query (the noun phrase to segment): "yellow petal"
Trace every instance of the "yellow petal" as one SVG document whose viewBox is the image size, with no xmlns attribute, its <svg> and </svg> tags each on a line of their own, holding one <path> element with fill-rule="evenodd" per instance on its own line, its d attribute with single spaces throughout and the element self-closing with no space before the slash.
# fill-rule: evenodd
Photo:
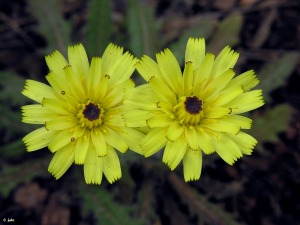
<svg viewBox="0 0 300 225">
<path fill-rule="evenodd" d="M 242 158 L 242 153 L 238 146 L 237 147 L 236 143 L 226 136 L 220 133 L 217 139 L 213 141 L 214 146 L 219 156 L 226 162 L 231 165 L 233 165 L 235 161 L 237 161 L 241 156 Z"/>
<path fill-rule="evenodd" d="M 239 126 L 243 129 L 250 129 L 252 125 L 252 119 L 242 116 L 238 115 L 229 115 L 227 116 L 223 118 L 221 118 L 225 121 L 235 124 Z"/>
<path fill-rule="evenodd" d="M 180 67 L 175 57 L 172 52 L 168 49 L 164 49 L 166 50 L 161 52 L 157 54 L 156 55 L 158 65 L 163 77 L 170 86 L 172 90 L 178 94 L 182 92 L 182 75 Z"/>
<path fill-rule="evenodd" d="M 57 179 L 59 179 L 68 169 L 72 164 L 74 161 L 74 152 L 73 148 L 71 144 L 69 144 L 55 153 L 54 157 L 52 159 L 50 164 L 48 168 L 48 171 Z"/>
<path fill-rule="evenodd" d="M 32 105 L 26 105 L 21 107 L 22 111 L 22 122 L 26 123 L 37 124 L 45 124 L 45 121 L 48 121 L 58 116 L 58 114 L 52 112 L 41 105 L 39 104 L 34 104 Z"/>
<path fill-rule="evenodd" d="M 160 101 L 168 102 L 171 103 L 175 103 L 174 100 L 176 100 L 174 92 L 173 92 L 165 82 L 163 79 L 160 79 L 156 77 L 151 77 L 148 82 L 155 95 L 157 96 Z"/>
<path fill-rule="evenodd" d="M 111 78 L 109 81 L 109 86 L 112 87 L 120 83 L 122 83 L 129 79 L 135 69 L 134 65 L 136 64 L 137 60 L 136 58 L 132 56 L 129 52 L 126 52 L 117 60 L 115 64 L 108 73 L 111 77 Z"/>
<path fill-rule="evenodd" d="M 213 77 L 217 77 L 227 70 L 231 68 L 233 68 L 237 61 L 239 56 L 239 54 L 233 50 L 228 46 L 226 46 L 219 54 L 216 58 L 215 62 L 213 67 L 212 74 Z"/>
<path fill-rule="evenodd" d="M 196 151 L 189 149 L 187 149 L 183 159 L 183 166 L 184 178 L 186 182 L 195 180 L 199 180 L 201 174 L 202 166 L 202 155 L 201 151 Z"/>
<path fill-rule="evenodd" d="M 58 74 L 51 71 L 46 75 L 46 78 L 48 82 L 56 93 L 54 94 L 59 98 L 63 98 L 63 95 L 68 94 L 70 94 L 70 91 L 69 91 L 72 86 L 72 83 L 70 83 L 70 80 L 67 80 L 64 69 L 62 69 L 62 72 Z"/>
<path fill-rule="evenodd" d="M 190 96 L 192 92 L 193 88 L 194 74 L 193 75 L 194 70 L 193 67 L 193 63 L 189 61 L 187 62 L 186 62 L 184 71 L 183 76 L 183 94 L 186 96 Z"/>
<path fill-rule="evenodd" d="M 250 155 L 252 152 L 254 148 L 257 143 L 257 141 L 255 138 L 248 134 L 243 132 L 239 132 L 239 133 L 235 135 L 231 134 L 226 134 L 231 140 L 235 142 L 235 144 L 239 147 L 243 154 Z"/>
<path fill-rule="evenodd" d="M 155 115 L 154 114 L 145 110 L 125 110 L 122 115 L 125 121 L 126 126 L 131 127 L 143 127 L 147 126 L 147 122 L 146 124 L 147 119 L 148 119 Z"/>
<path fill-rule="evenodd" d="M 75 117 L 65 116 L 58 116 L 53 119 L 49 121 L 45 122 L 45 125 L 46 129 L 51 130 L 64 130 L 69 129 L 75 127 L 77 123 L 77 119 Z"/>
<path fill-rule="evenodd" d="M 74 70 L 76 69 L 69 65 L 64 68 L 64 72 L 66 76 L 67 80 L 66 83 L 61 83 L 64 88 L 68 82 L 70 85 L 70 91 L 74 97 L 80 101 L 82 101 L 82 99 L 85 99 L 87 91 L 86 86 L 85 76 L 78 76 L 76 75 L 77 71 Z"/>
<path fill-rule="evenodd" d="M 25 86 L 23 91 L 22 92 L 23 95 L 39 103 L 41 103 L 43 99 L 44 98 L 57 98 L 55 93 L 53 89 L 49 86 L 39 82 L 32 80 L 26 80 Z"/>
<path fill-rule="evenodd" d="M 107 156 L 103 158 L 103 163 L 104 163 L 103 167 L 103 171 L 109 183 L 112 183 L 121 178 L 122 174 L 121 171 L 120 162 L 118 156 L 116 152 L 113 148 L 109 147 L 108 149 Z"/>
<path fill-rule="evenodd" d="M 78 45 L 70 46 L 68 48 L 68 58 L 69 62 L 73 69 L 75 74 L 76 74 L 76 78 L 86 77 L 88 75 L 89 67 L 89 63 L 87 55 L 85 50 L 82 44 L 76 44 Z"/>
<path fill-rule="evenodd" d="M 43 107 L 56 113 L 59 114 L 67 116 L 72 116 L 69 111 L 68 109 L 68 105 L 63 101 L 55 99 L 49 99 L 45 98 L 42 103 Z"/>
<path fill-rule="evenodd" d="M 111 75 L 110 72 L 115 65 L 116 65 L 116 61 L 122 56 L 123 52 L 123 48 L 121 47 L 119 47 L 111 43 L 110 43 L 105 50 L 103 54 L 101 62 L 102 62 L 101 71 L 102 74 L 105 75 Z"/>
<path fill-rule="evenodd" d="M 148 119 L 147 122 L 148 127 L 152 128 L 159 127 L 164 127 L 169 126 L 172 122 L 172 120 L 169 115 L 162 113 L 159 114 L 154 116 Z"/>
<path fill-rule="evenodd" d="M 208 109 L 203 107 L 204 109 L 204 113 L 205 117 L 210 118 L 219 118 L 229 114 L 230 112 L 231 114 L 231 110 L 228 108 L 217 106 L 209 108 Z"/>
<path fill-rule="evenodd" d="M 248 91 L 254 87 L 259 83 L 259 81 L 256 75 L 255 75 L 253 70 L 249 70 L 232 79 L 232 81 L 228 84 L 227 88 L 232 88 L 238 86 L 242 86 L 245 91 Z"/>
<path fill-rule="evenodd" d="M 65 58 L 60 52 L 56 50 L 52 54 L 48 55 L 45 57 L 47 65 L 48 65 L 49 69 L 49 70 L 53 71 L 58 74 L 60 74 L 61 73 L 63 68 L 67 65 L 68 65 L 68 63 Z"/>
<path fill-rule="evenodd" d="M 205 42 L 204 38 L 189 38 L 187 43 L 185 55 L 185 63 L 190 62 L 192 62 L 194 69 L 194 70 L 200 67 L 205 55 Z"/>
<path fill-rule="evenodd" d="M 183 158 L 185 154 L 187 148 L 187 144 L 186 140 L 182 137 L 177 139 L 173 142 L 172 141 L 168 141 L 165 148 L 162 161 L 167 164 L 170 168 L 172 170 L 174 170 L 178 165 Z"/>
<path fill-rule="evenodd" d="M 229 107 L 232 109 L 232 113 L 235 114 L 243 113 L 257 108 L 263 105 L 264 105 L 264 103 L 262 95 L 262 90 L 255 90 L 244 93 L 243 93 L 231 101 L 224 105 L 225 107 Z"/>
<path fill-rule="evenodd" d="M 157 77 L 158 78 L 162 77 L 162 76 L 157 63 L 149 57 L 147 55 L 143 55 L 142 57 L 136 65 L 136 69 L 147 82 L 153 77 Z"/>
<path fill-rule="evenodd" d="M 236 98 L 236 97 L 240 95 L 245 91 L 241 88 L 243 87 L 236 87 L 238 88 L 227 90 L 227 89 L 220 93 L 215 99 L 211 99 L 211 104 L 218 106 L 227 106 L 228 108 L 230 107 L 226 104 Z M 206 102 L 209 103 L 209 100 Z"/>
<path fill-rule="evenodd" d="M 128 150 L 128 145 L 122 138 L 119 133 L 110 128 L 106 127 L 104 132 L 103 132 L 106 143 L 114 148 L 115 148 L 121 152 L 124 153 Z"/>
<path fill-rule="evenodd" d="M 207 53 L 204 58 L 199 68 L 195 70 L 194 75 L 194 91 L 193 91 L 195 95 L 199 95 L 205 86 L 203 84 L 207 83 L 211 75 L 212 67 L 213 69 L 214 57 L 215 57 L 213 54 L 209 53 Z"/>
<path fill-rule="evenodd" d="M 137 130 L 130 128 L 126 127 L 122 127 L 122 132 L 120 132 L 120 135 L 123 139 L 128 145 L 131 150 L 139 154 L 143 154 L 140 144 L 141 140 L 146 136 L 143 133 Z"/>
<path fill-rule="evenodd" d="M 179 137 L 181 136 L 185 129 L 185 126 L 183 125 L 181 125 L 177 122 L 179 121 L 174 121 L 174 123 L 173 121 L 169 127 L 168 126 L 167 134 L 167 138 L 172 141 L 174 141 Z"/>
<path fill-rule="evenodd" d="M 101 58 L 99 57 L 93 57 L 91 63 L 87 79 L 88 92 L 90 97 L 94 98 L 94 96 L 97 92 L 96 91 L 100 84 L 100 82 L 105 74 L 102 74 L 101 71 Z"/>
<path fill-rule="evenodd" d="M 93 146 L 91 146 L 87 153 L 84 164 L 84 172 L 85 182 L 88 184 L 101 184 L 104 164 L 104 162 L 103 158 L 97 156 L 96 152 Z"/>
<path fill-rule="evenodd" d="M 56 135 L 50 142 L 48 145 L 49 149 L 51 152 L 55 152 L 62 148 L 73 141 L 75 141 L 71 138 L 75 138 L 73 136 L 73 132 L 71 132 L 68 130 L 61 130 L 63 131 L 59 131 Z"/>
<path fill-rule="evenodd" d="M 89 149 L 90 141 L 89 135 L 87 138 L 82 137 L 78 138 L 76 143 L 75 150 L 75 164 L 81 165 L 84 164 L 88 149 Z"/>
<path fill-rule="evenodd" d="M 232 69 L 229 69 L 227 70 L 214 79 L 212 81 L 206 88 L 209 89 L 213 89 L 213 93 L 212 91 L 211 96 L 214 96 L 214 93 L 220 93 L 226 86 L 231 80 L 234 77 L 235 73 Z M 208 100 L 211 98 L 209 97 L 206 99 Z"/>
<path fill-rule="evenodd" d="M 230 122 L 222 119 L 222 118 L 218 119 L 204 119 L 202 125 L 207 128 L 211 129 L 215 131 L 222 132 L 226 132 L 236 134 L 240 131 L 240 126 L 236 124 Z"/>
<path fill-rule="evenodd" d="M 199 141 L 197 133 L 194 127 L 190 127 L 186 126 L 185 129 L 185 137 L 188 143 L 189 147 L 193 150 L 197 150 L 199 147 Z"/>
<path fill-rule="evenodd" d="M 145 157 L 148 157 L 154 154 L 158 151 L 164 147 L 167 141 L 166 134 L 166 129 L 164 128 L 154 128 L 144 137 L 140 143 L 141 147 Z"/>
<path fill-rule="evenodd" d="M 199 146 L 203 151 L 206 154 L 210 154 L 214 152 L 215 151 L 212 143 L 212 137 L 208 134 L 202 129 L 198 129 L 197 131 L 199 142 Z"/>
<path fill-rule="evenodd" d="M 91 140 L 93 144 L 97 154 L 97 156 L 102 157 L 106 156 L 107 154 L 107 149 L 106 138 L 105 140 L 103 133 L 98 129 L 96 130 L 91 131 Z"/>
<path fill-rule="evenodd" d="M 56 134 L 58 132 L 54 131 L 48 131 L 44 126 L 33 131 L 28 134 L 22 139 L 26 146 L 27 151 L 31 152 L 32 151 L 38 150 L 43 148 L 46 147 Z"/>
</svg>

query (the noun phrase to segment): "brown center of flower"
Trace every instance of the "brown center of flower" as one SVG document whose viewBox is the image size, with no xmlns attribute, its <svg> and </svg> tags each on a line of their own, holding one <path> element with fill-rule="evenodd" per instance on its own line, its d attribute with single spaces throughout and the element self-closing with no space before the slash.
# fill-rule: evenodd
<svg viewBox="0 0 300 225">
<path fill-rule="evenodd" d="M 185 107 L 185 109 L 188 113 L 193 114 L 197 114 L 201 111 L 202 107 L 202 101 L 195 96 L 191 96 L 193 97 L 187 97 L 184 103 Z"/>
<path fill-rule="evenodd" d="M 90 102 L 87 106 L 86 104 L 84 111 L 83 109 L 83 114 L 85 118 L 91 121 L 96 120 L 98 119 L 100 114 L 101 110 L 98 106 Z"/>
</svg>

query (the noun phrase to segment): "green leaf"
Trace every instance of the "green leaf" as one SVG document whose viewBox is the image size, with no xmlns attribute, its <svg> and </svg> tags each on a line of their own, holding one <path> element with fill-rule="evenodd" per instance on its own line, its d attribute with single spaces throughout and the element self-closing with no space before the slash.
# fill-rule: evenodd
<svg viewBox="0 0 300 225">
<path fill-rule="evenodd" d="M 285 84 L 286 81 L 288 76 L 293 72 L 296 67 L 299 60 L 299 53 L 293 52 L 284 54 L 280 59 L 279 59 L 275 62 L 268 64 L 267 64 L 260 70 L 258 74 L 260 81 L 260 82 L 257 87 L 258 88 L 263 89 L 263 93 L 265 102 L 269 102 L 271 98 L 270 97 L 270 93 L 277 88 Z"/>
<path fill-rule="evenodd" d="M 1 89 L 0 101 L 11 106 L 20 106 L 25 104 L 27 100 L 26 97 L 21 94 L 21 92 L 23 89 L 25 83 L 25 79 L 16 74 L 15 73 L 6 71 L 7 72 L 1 72 L 0 75 L 0 91 Z"/>
<path fill-rule="evenodd" d="M 111 35 L 112 31 L 112 4 L 110 0 L 91 0 L 89 4 L 88 10 L 87 25 L 87 51 L 89 55 L 93 56 L 98 55 L 102 55 L 106 47 L 110 42 Z"/>
<path fill-rule="evenodd" d="M 66 53 L 67 47 L 70 42 L 70 34 L 71 28 L 70 23 L 66 21 L 63 17 L 62 12 L 62 1 L 58 0 L 50 0 L 46 1 L 34 0 L 28 0 L 29 8 L 31 12 L 36 18 L 38 21 L 38 31 L 46 38 L 48 45 L 46 52 L 49 53 L 57 49 L 58 50 L 63 53 Z"/>
<path fill-rule="evenodd" d="M 79 186 L 80 190 L 79 192 L 81 196 L 82 196 L 84 200 L 83 209 L 85 213 L 92 211 L 98 220 L 98 224 L 113 225 L 141 225 L 142 223 L 137 219 L 132 218 L 131 215 L 133 210 L 133 206 L 123 205 L 117 204 L 119 203 L 114 202 L 112 193 L 108 191 L 103 189 L 104 188 L 96 185 L 88 185 L 83 182 L 85 181 L 81 181 Z"/>
<path fill-rule="evenodd" d="M 158 49 L 158 34 L 159 24 L 154 19 L 154 9 L 151 4 L 146 4 L 141 1 L 137 0 L 129 0 L 129 7 L 127 13 L 127 19 L 129 34 L 130 41 L 129 45 L 132 52 L 135 56 L 140 57 L 145 54 L 151 57 L 155 56 L 155 54 Z"/>
<path fill-rule="evenodd" d="M 233 46 L 239 43 L 239 34 L 241 30 L 243 22 L 243 17 L 241 13 L 232 13 L 232 14 L 224 18 L 218 26 L 217 29 L 213 35 L 211 40 L 208 46 L 208 50 L 216 54 L 221 51 L 224 47 L 228 45 Z"/>
<path fill-rule="evenodd" d="M 43 175 L 41 174 L 45 173 L 40 171 L 47 171 L 47 165 L 50 159 L 46 158 L 41 158 L 35 161 L 31 160 L 21 164 L 16 165 L 12 165 L 4 164 L 2 167 L 0 175 L 1 176 L 0 183 L 0 193 L 5 197 L 7 197 L 13 187 L 22 182 L 25 182 L 30 180 L 34 177 L 38 175 Z"/>
<path fill-rule="evenodd" d="M 175 56 L 180 64 L 184 63 L 185 50 L 187 42 L 189 37 L 200 38 L 204 37 L 205 38 L 209 37 L 211 34 L 215 25 L 216 21 L 211 19 L 209 20 L 203 20 L 196 25 L 185 30 L 177 42 L 173 43 L 170 47 L 170 48 L 172 52 Z"/>
<path fill-rule="evenodd" d="M 251 130 L 249 130 L 249 133 L 257 139 L 258 143 L 257 149 L 262 150 L 262 144 L 266 142 L 276 142 L 278 139 L 278 133 L 282 132 L 287 130 L 292 113 L 292 108 L 287 104 L 281 104 L 271 109 L 261 116 L 254 116 L 253 121 L 253 125 Z"/>
</svg>

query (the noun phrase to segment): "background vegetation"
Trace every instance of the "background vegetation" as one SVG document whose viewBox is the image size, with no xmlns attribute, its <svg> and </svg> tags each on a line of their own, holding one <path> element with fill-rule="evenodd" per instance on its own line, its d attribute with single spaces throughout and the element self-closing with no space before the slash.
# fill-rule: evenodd
<svg viewBox="0 0 300 225">
<path fill-rule="evenodd" d="M 110 225 L 162 225 L 186 225 L 190 224 L 205 225 L 243 225 L 247 224 L 264 225 L 297 225 L 300 220 L 300 143 L 299 138 L 300 118 L 299 71 L 300 28 L 299 23 L 300 2 L 296 0 L 198 0 L 90 0 L 86 1 L 74 0 L 50 0 L 46 1 L 34 0 L 1 0 L 0 5 L 0 219 L 0 224 L 5 224 L 4 219 L 13 218 L 16 224 L 69 225 L 101 224 Z M 161 154 L 146 159 L 131 153 L 120 155 L 123 175 L 121 180 L 110 186 L 106 180 L 99 186 L 88 185 L 84 183 L 82 166 L 73 166 L 58 182 L 46 171 L 52 156 L 50 152 L 46 149 L 27 154 L 21 138 L 36 127 L 21 123 L 20 106 L 32 103 L 19 93 L 23 88 L 25 79 L 35 79 L 46 83 L 45 76 L 47 72 L 44 56 L 57 49 L 65 54 L 68 45 L 81 42 L 86 46 L 89 56 L 101 55 L 109 42 L 113 42 L 124 47 L 138 57 L 144 53 L 154 57 L 157 52 L 169 46 L 179 61 L 183 62 L 186 40 L 190 37 L 206 37 L 209 52 L 217 53 L 226 45 L 232 46 L 241 54 L 236 69 L 237 73 L 254 69 L 261 81 L 258 87 L 263 89 L 266 102 L 264 107 L 248 115 L 255 121 L 250 133 L 258 139 L 259 143 L 252 156 L 242 158 L 234 166 L 230 166 L 214 155 L 204 157 L 203 169 L 200 181 L 188 183 L 183 182 L 181 166 L 172 173 L 161 161 Z M 134 77 L 137 83 L 142 83 L 141 79 L 135 73 Z"/>
</svg>

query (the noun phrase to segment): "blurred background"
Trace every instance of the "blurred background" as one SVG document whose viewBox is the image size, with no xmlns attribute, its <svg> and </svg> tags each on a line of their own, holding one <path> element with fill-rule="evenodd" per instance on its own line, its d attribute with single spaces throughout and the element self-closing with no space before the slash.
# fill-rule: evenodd
<svg viewBox="0 0 300 225">
<path fill-rule="evenodd" d="M 0 0 L 0 224 L 49 225 L 194 225 L 300 225 L 300 143 L 299 139 L 300 119 L 300 96 L 299 92 L 300 76 L 299 52 L 300 46 L 300 2 L 296 0 L 131 0 L 46 0 Z M 36 126 L 21 123 L 20 106 L 32 103 L 19 93 L 23 88 L 25 79 L 33 79 L 46 83 L 45 76 L 48 70 L 43 57 L 57 49 L 66 54 L 67 46 L 80 42 L 84 44 L 89 56 L 101 55 L 109 42 L 113 42 L 124 47 L 138 57 L 145 53 L 151 56 L 167 47 L 171 49 L 181 64 L 183 63 L 186 42 L 189 37 L 206 37 L 208 51 L 217 53 L 228 44 L 241 54 L 235 70 L 240 73 L 253 68 L 261 81 L 258 88 L 264 89 L 265 106 L 248 114 L 253 120 L 253 128 L 249 131 L 259 142 L 251 156 L 245 156 L 231 167 L 215 155 L 204 156 L 201 180 L 185 184 L 182 173 L 182 164 L 172 173 L 161 161 L 161 153 L 146 159 L 131 152 L 120 156 L 122 165 L 122 179 L 111 185 L 104 179 L 101 186 L 85 185 L 82 167 L 73 165 L 60 180 L 56 181 L 47 171 L 52 155 L 47 149 L 27 153 L 21 140 L 28 132 L 34 130 Z M 137 74 L 133 75 L 137 83 L 143 83 Z"/>
</svg>

